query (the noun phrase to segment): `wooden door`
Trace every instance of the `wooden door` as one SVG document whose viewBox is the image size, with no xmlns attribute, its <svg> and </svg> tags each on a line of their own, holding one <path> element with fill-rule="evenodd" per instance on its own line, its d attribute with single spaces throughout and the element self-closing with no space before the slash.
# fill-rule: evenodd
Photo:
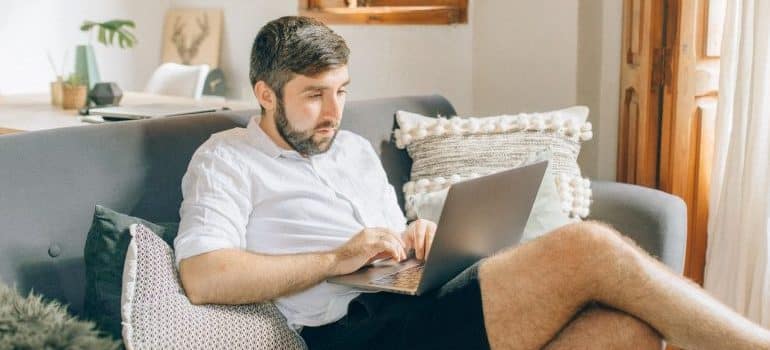
<svg viewBox="0 0 770 350">
<path fill-rule="evenodd" d="M 702 285 L 707 241 L 708 200 L 713 149 L 714 128 L 719 76 L 719 56 L 725 5 L 725 0 L 624 0 L 623 45 L 617 179 L 621 181 L 660 189 L 683 198 L 688 208 L 688 230 L 684 274 Z"/>
<path fill-rule="evenodd" d="M 660 60 L 665 58 L 664 35 L 664 9 L 663 2 L 659 0 L 624 0 L 623 19 L 620 106 L 619 121 L 617 173 L 618 181 L 657 188 L 658 182 L 658 163 L 661 105 L 661 91 L 666 77 L 660 74 L 658 66 L 662 64 Z"/>
<path fill-rule="evenodd" d="M 714 129 L 719 80 L 719 57 L 726 0 L 671 0 L 669 26 L 676 29 L 668 32 L 667 37 L 673 44 L 672 60 L 673 76 L 671 85 L 666 87 L 664 94 L 661 138 L 660 189 L 682 197 L 688 205 L 688 234 L 685 267 L 685 275 L 702 285 L 707 242 L 707 230 L 710 175 L 713 157 Z"/>
</svg>

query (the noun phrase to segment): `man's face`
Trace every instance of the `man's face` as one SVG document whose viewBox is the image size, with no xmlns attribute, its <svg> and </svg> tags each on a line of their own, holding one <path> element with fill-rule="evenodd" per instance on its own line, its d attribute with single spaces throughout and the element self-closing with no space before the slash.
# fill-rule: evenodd
<svg viewBox="0 0 770 350">
<path fill-rule="evenodd" d="M 339 128 L 346 95 L 346 87 L 350 80 L 347 65 L 324 72 L 314 77 L 295 75 L 288 83 L 284 85 L 283 98 L 278 100 L 274 116 L 277 128 L 280 134 L 289 145 L 300 154 L 308 156 L 326 152 L 332 144 Z"/>
</svg>

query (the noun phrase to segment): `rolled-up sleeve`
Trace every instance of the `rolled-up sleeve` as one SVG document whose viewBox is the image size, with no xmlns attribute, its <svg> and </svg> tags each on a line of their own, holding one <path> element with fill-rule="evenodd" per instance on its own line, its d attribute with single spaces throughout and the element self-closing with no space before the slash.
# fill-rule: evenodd
<svg viewBox="0 0 770 350">
<path fill-rule="evenodd" d="M 223 154 L 215 149 L 206 149 L 200 148 L 193 156 L 181 183 L 183 199 L 180 210 L 180 220 L 179 232 L 174 242 L 176 261 L 177 265 L 181 260 L 200 254 L 226 248 L 245 248 L 245 231 L 252 208 L 250 183 L 247 175 L 234 157 Z"/>
</svg>

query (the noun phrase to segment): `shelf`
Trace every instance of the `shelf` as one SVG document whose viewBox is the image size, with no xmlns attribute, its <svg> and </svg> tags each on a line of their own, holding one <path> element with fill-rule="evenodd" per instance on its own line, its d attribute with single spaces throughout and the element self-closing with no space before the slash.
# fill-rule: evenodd
<svg viewBox="0 0 770 350">
<path fill-rule="evenodd" d="M 308 9 L 300 10 L 300 15 L 315 18 L 327 24 L 417 24 L 444 25 L 460 23 L 467 23 L 466 15 L 459 7 L 453 6 L 372 6 L 368 7 L 347 8 L 343 7 L 330 7 L 318 9 Z"/>
</svg>

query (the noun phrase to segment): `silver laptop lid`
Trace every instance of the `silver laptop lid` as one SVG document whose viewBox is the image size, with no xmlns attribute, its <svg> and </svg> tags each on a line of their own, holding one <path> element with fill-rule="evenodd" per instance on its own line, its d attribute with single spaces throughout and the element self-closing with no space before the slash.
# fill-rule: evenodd
<svg viewBox="0 0 770 350">
<path fill-rule="evenodd" d="M 154 103 L 156 104 L 148 104 L 128 106 L 120 106 L 96 108 L 91 108 L 88 114 L 99 115 L 110 118 L 131 119 L 140 119 L 164 117 L 210 112 L 217 111 L 216 107 L 210 107 L 190 105 Z"/>
<path fill-rule="evenodd" d="M 542 161 L 525 166 L 454 184 L 449 190 L 437 227 L 436 237 L 424 268 L 423 275 L 417 293 L 421 294 L 425 291 L 446 282 L 477 261 L 502 249 L 515 245 L 521 240 L 523 232 L 548 165 L 548 161 Z"/>
</svg>

